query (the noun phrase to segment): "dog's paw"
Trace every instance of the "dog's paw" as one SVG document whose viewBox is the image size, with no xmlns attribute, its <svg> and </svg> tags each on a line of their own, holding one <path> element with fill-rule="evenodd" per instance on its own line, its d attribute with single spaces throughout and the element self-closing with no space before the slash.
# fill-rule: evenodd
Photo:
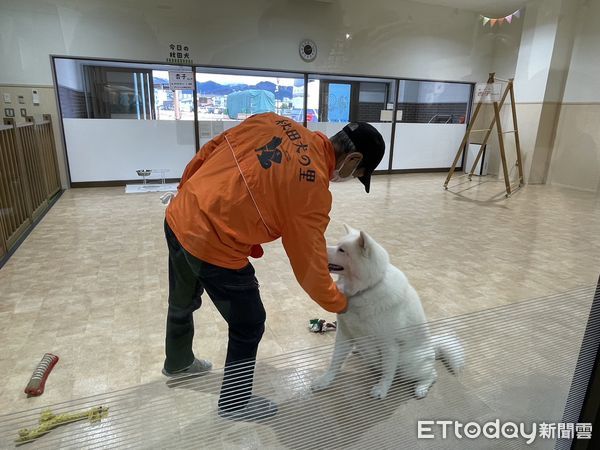
<svg viewBox="0 0 600 450">
<path fill-rule="evenodd" d="M 336 376 L 330 372 L 326 372 L 326 373 L 313 380 L 311 384 L 311 389 L 314 391 L 319 391 L 328 388 Z"/>
<path fill-rule="evenodd" d="M 420 399 L 425 398 L 428 394 L 428 393 L 430 386 L 426 385 L 417 385 L 415 389 L 415 396 Z"/>
<path fill-rule="evenodd" d="M 383 399 L 387 396 L 388 390 L 379 384 L 376 384 L 371 390 L 371 397 L 375 398 L 376 399 Z"/>
</svg>

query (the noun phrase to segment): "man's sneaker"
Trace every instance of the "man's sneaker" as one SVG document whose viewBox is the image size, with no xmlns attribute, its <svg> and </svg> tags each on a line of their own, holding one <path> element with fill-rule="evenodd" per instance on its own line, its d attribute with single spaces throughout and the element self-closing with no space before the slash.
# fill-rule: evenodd
<svg viewBox="0 0 600 450">
<path fill-rule="evenodd" d="M 163 375 L 173 378 L 194 375 L 202 375 L 209 372 L 212 368 L 212 363 L 207 360 L 195 359 L 191 365 L 184 369 L 172 372 L 168 371 L 164 368 L 162 370 Z"/>
<path fill-rule="evenodd" d="M 276 415 L 278 409 L 276 403 L 267 399 L 257 396 L 252 396 L 245 407 L 232 410 L 220 408 L 218 410 L 219 416 L 226 419 L 238 421 L 257 421 L 267 419 Z"/>
</svg>

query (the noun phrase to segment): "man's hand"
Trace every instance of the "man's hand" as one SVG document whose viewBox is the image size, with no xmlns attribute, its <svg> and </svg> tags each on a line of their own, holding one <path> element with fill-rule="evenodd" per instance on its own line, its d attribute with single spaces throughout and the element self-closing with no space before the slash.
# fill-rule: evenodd
<svg viewBox="0 0 600 450">
<path fill-rule="evenodd" d="M 264 251 L 261 245 L 257 244 L 253 245 L 252 244 L 250 256 L 255 259 L 260 258 L 264 255 Z"/>
<path fill-rule="evenodd" d="M 340 311 L 336 313 L 339 314 L 345 314 L 343 313 L 347 312 L 348 308 L 348 302 L 346 299 L 345 307 Z"/>
</svg>

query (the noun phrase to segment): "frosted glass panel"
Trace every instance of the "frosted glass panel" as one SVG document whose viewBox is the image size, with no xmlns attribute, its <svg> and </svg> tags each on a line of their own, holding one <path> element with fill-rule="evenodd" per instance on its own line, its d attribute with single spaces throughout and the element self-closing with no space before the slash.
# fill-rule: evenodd
<svg viewBox="0 0 600 450">
<path fill-rule="evenodd" d="M 144 168 L 155 169 L 168 169 L 167 178 L 180 178 L 188 162 L 194 157 L 194 140 L 193 121 L 170 121 L 115 119 L 65 119 L 63 123 L 67 147 L 71 180 L 75 182 L 118 180 L 130 180 L 139 178 L 135 170 Z"/>
<path fill-rule="evenodd" d="M 388 170 L 390 150 L 392 129 L 392 123 L 379 122 L 375 123 L 371 122 L 371 123 L 381 134 L 384 140 L 385 144 L 385 153 L 383 159 L 375 170 Z"/>
<path fill-rule="evenodd" d="M 395 142 L 392 169 L 414 169 L 445 168 L 450 167 L 466 130 L 466 124 L 433 124 L 411 123 L 396 123 L 395 136 Z"/>
<path fill-rule="evenodd" d="M 333 136 L 335 134 L 348 124 L 348 122 L 310 122 L 307 124 L 307 128 L 313 131 L 319 131 L 329 137 Z"/>
</svg>

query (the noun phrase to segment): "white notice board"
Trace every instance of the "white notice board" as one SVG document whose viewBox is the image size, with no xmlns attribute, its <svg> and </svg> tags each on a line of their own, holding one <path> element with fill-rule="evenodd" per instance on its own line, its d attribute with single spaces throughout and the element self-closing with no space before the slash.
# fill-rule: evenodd
<svg viewBox="0 0 600 450">
<path fill-rule="evenodd" d="M 192 90 L 194 87 L 194 79 L 193 72 L 169 71 L 169 88 L 172 90 Z"/>
<path fill-rule="evenodd" d="M 491 103 L 500 101 L 502 92 L 502 87 L 501 83 L 496 82 L 492 83 L 477 83 L 475 88 L 474 97 L 475 102 Z"/>
</svg>

